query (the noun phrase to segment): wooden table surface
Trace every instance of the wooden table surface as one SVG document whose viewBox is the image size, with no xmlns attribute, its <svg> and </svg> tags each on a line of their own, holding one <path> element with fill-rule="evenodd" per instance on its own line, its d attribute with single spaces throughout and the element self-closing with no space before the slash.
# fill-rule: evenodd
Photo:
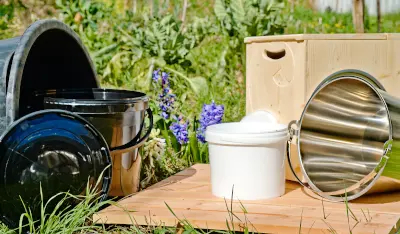
<svg viewBox="0 0 400 234">
<path fill-rule="evenodd" d="M 247 226 L 252 231 L 260 233 L 299 233 L 301 223 L 301 233 L 349 233 L 350 228 L 353 234 L 384 233 L 395 233 L 399 229 L 400 207 L 400 192 L 385 194 L 379 194 L 364 196 L 356 200 L 349 202 L 349 207 L 355 217 L 353 219 L 350 211 L 348 219 L 345 203 L 336 203 L 316 198 L 311 191 L 303 188 L 293 182 L 287 182 L 285 194 L 281 197 L 267 200 L 249 201 L 241 201 L 246 211 L 242 209 L 240 202 L 232 201 L 232 212 L 235 216 L 233 221 L 237 232 Z M 104 224 L 153 225 L 176 226 L 179 222 L 177 218 L 188 221 L 195 227 L 205 230 L 211 229 L 228 230 L 227 223 L 231 223 L 230 218 L 231 201 L 213 196 L 211 190 L 209 165 L 203 164 L 197 164 L 136 194 L 119 201 L 118 204 L 122 207 L 110 206 L 100 211 L 93 216 L 95 222 Z M 169 210 L 166 204 L 170 207 L 177 217 Z M 335 232 L 329 231 L 334 228 Z"/>
</svg>

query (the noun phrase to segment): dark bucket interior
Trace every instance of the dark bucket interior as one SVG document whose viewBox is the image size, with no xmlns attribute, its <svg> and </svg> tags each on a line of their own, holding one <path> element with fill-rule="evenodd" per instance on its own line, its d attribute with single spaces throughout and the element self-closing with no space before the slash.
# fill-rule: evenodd
<svg viewBox="0 0 400 234">
<path fill-rule="evenodd" d="M 96 76 L 89 59 L 80 44 L 70 35 L 64 31 L 57 29 L 47 30 L 37 38 L 30 50 L 25 64 L 20 88 L 19 111 L 19 116 L 23 116 L 34 111 L 29 107 L 33 105 L 32 94 L 34 90 L 55 89 L 84 88 L 94 88 L 98 87 Z"/>
<path fill-rule="evenodd" d="M 299 143 L 302 162 L 307 175 L 312 184 L 323 192 L 347 191 L 347 197 L 357 194 L 368 186 L 371 181 L 360 186 L 355 185 L 376 169 L 384 152 L 384 144 L 389 138 L 389 119 L 385 104 L 377 92 L 365 82 L 357 79 L 348 78 L 336 80 L 322 88 L 310 101 L 303 115 L 300 132 Z M 344 196 L 345 192 L 338 192 L 338 196 Z"/>
</svg>

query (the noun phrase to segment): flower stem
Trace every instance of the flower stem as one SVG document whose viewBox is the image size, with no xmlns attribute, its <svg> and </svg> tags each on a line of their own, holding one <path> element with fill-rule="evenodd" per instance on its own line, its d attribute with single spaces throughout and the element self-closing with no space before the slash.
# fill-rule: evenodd
<svg viewBox="0 0 400 234">
<path fill-rule="evenodd" d="M 164 129 L 162 130 L 162 134 L 164 137 L 169 148 L 172 148 L 172 146 L 171 142 L 169 138 L 168 131 L 165 121 L 163 121 Z"/>
</svg>

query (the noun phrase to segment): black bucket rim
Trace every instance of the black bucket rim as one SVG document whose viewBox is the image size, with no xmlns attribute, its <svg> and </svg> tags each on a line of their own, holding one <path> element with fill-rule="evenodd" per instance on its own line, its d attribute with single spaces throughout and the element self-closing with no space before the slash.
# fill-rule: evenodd
<svg viewBox="0 0 400 234">
<path fill-rule="evenodd" d="M 97 76 L 94 64 L 87 49 L 83 44 L 77 33 L 61 21 L 54 19 L 44 19 L 36 21 L 29 26 L 20 37 L 19 43 L 14 52 L 14 56 L 12 60 L 11 69 L 9 76 L 11 78 L 7 84 L 6 99 L 6 121 L 8 126 L 19 117 L 19 111 L 20 91 L 23 73 L 23 69 L 17 69 L 21 67 L 24 67 L 31 49 L 38 37 L 39 37 L 44 33 L 49 30 L 57 29 L 65 32 L 75 40 L 85 55 L 93 73 L 94 78 Z M 99 79 L 95 79 L 96 86 L 100 87 Z"/>
</svg>

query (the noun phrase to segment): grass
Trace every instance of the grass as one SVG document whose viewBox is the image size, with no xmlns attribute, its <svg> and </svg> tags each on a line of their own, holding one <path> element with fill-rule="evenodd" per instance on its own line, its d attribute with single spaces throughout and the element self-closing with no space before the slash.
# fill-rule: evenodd
<svg viewBox="0 0 400 234">
<path fill-rule="evenodd" d="M 118 233 L 138 233 L 142 234 L 153 233 L 177 233 L 181 234 L 186 233 L 206 234 L 211 233 L 231 234 L 242 233 L 257 233 L 257 229 L 247 217 L 248 211 L 240 200 L 238 200 L 241 211 L 245 218 L 243 219 L 233 212 L 233 188 L 229 203 L 225 198 L 226 209 L 228 216 L 226 223 L 226 231 L 218 230 L 205 230 L 193 225 L 190 221 L 185 218 L 180 218 L 166 202 L 165 205 L 173 216 L 177 219 L 178 223 L 177 227 L 166 227 L 162 225 L 153 225 L 151 219 L 148 226 L 138 226 L 134 217 L 134 210 L 125 210 L 130 218 L 132 225 L 128 226 L 117 226 L 95 225 L 92 216 L 101 208 L 105 206 L 114 205 L 124 209 L 114 200 L 99 201 L 95 187 L 99 184 L 100 179 L 93 188 L 87 186 L 85 195 L 77 196 L 65 192 L 55 195 L 46 202 L 43 201 L 43 194 L 41 197 L 42 210 L 39 217 L 33 217 L 28 207 L 26 207 L 26 212 L 21 215 L 20 224 L 19 228 L 11 230 L 4 225 L 0 223 L 0 233 L 5 234 L 13 234 L 22 233 L 27 230 L 32 234 L 37 234 L 70 233 L 70 234 L 85 233 L 111 234 Z M 352 233 L 355 227 L 363 221 L 355 215 L 347 200 L 347 194 L 345 194 L 344 204 L 347 220 L 349 233 Z M 323 200 L 321 199 L 323 212 L 321 220 L 326 226 L 328 232 L 332 234 L 338 233 L 328 221 Z M 67 210 L 59 209 L 70 199 L 81 201 L 75 206 Z M 372 219 L 369 210 L 360 209 L 363 215 L 366 223 L 371 223 Z M 300 216 L 298 234 L 304 233 L 304 227 L 303 223 L 304 219 L 303 208 Z M 47 211 L 46 206 L 52 200 L 59 200 L 54 210 Z M 314 220 L 310 227 L 307 227 L 309 234 L 317 220 Z M 351 220 L 355 221 L 354 225 L 351 224 Z"/>
<path fill-rule="evenodd" d="M 5 225 L 0 223 L 0 233 L 7 234 L 26 233 L 27 230 L 30 234 L 77 233 L 153 233 L 194 233 L 207 234 L 215 231 L 203 230 L 192 225 L 188 220 L 179 218 L 166 202 L 165 204 L 171 213 L 176 217 L 179 222 L 178 227 L 151 226 L 145 227 L 136 225 L 135 218 L 128 212 L 133 212 L 125 209 L 131 220 L 132 225 L 128 227 L 118 226 L 95 225 L 92 219 L 93 214 L 102 207 L 110 205 L 114 205 L 123 208 L 114 201 L 110 200 L 103 201 L 99 201 L 98 193 L 95 187 L 99 184 L 99 180 L 94 188 L 87 187 L 85 196 L 75 196 L 69 193 L 65 192 L 60 193 L 50 198 L 47 202 L 43 201 L 43 196 L 41 192 L 42 206 L 41 213 L 39 219 L 33 216 L 29 208 L 21 201 L 26 209 L 26 213 L 21 214 L 20 223 L 19 227 L 15 229 L 8 229 Z M 219 233 L 236 233 L 235 228 L 235 219 L 241 220 L 232 212 L 233 208 L 232 197 L 229 209 L 227 202 L 227 208 L 230 219 L 226 221 L 227 226 L 229 231 L 216 231 Z M 81 200 L 77 205 L 69 209 L 61 209 L 68 199 Z M 53 200 L 59 200 L 54 210 L 47 211 L 46 206 Z M 246 221 L 241 225 L 241 233 L 249 233 L 248 221 L 246 217 Z M 247 211 L 241 203 L 242 210 L 246 215 Z"/>
</svg>

